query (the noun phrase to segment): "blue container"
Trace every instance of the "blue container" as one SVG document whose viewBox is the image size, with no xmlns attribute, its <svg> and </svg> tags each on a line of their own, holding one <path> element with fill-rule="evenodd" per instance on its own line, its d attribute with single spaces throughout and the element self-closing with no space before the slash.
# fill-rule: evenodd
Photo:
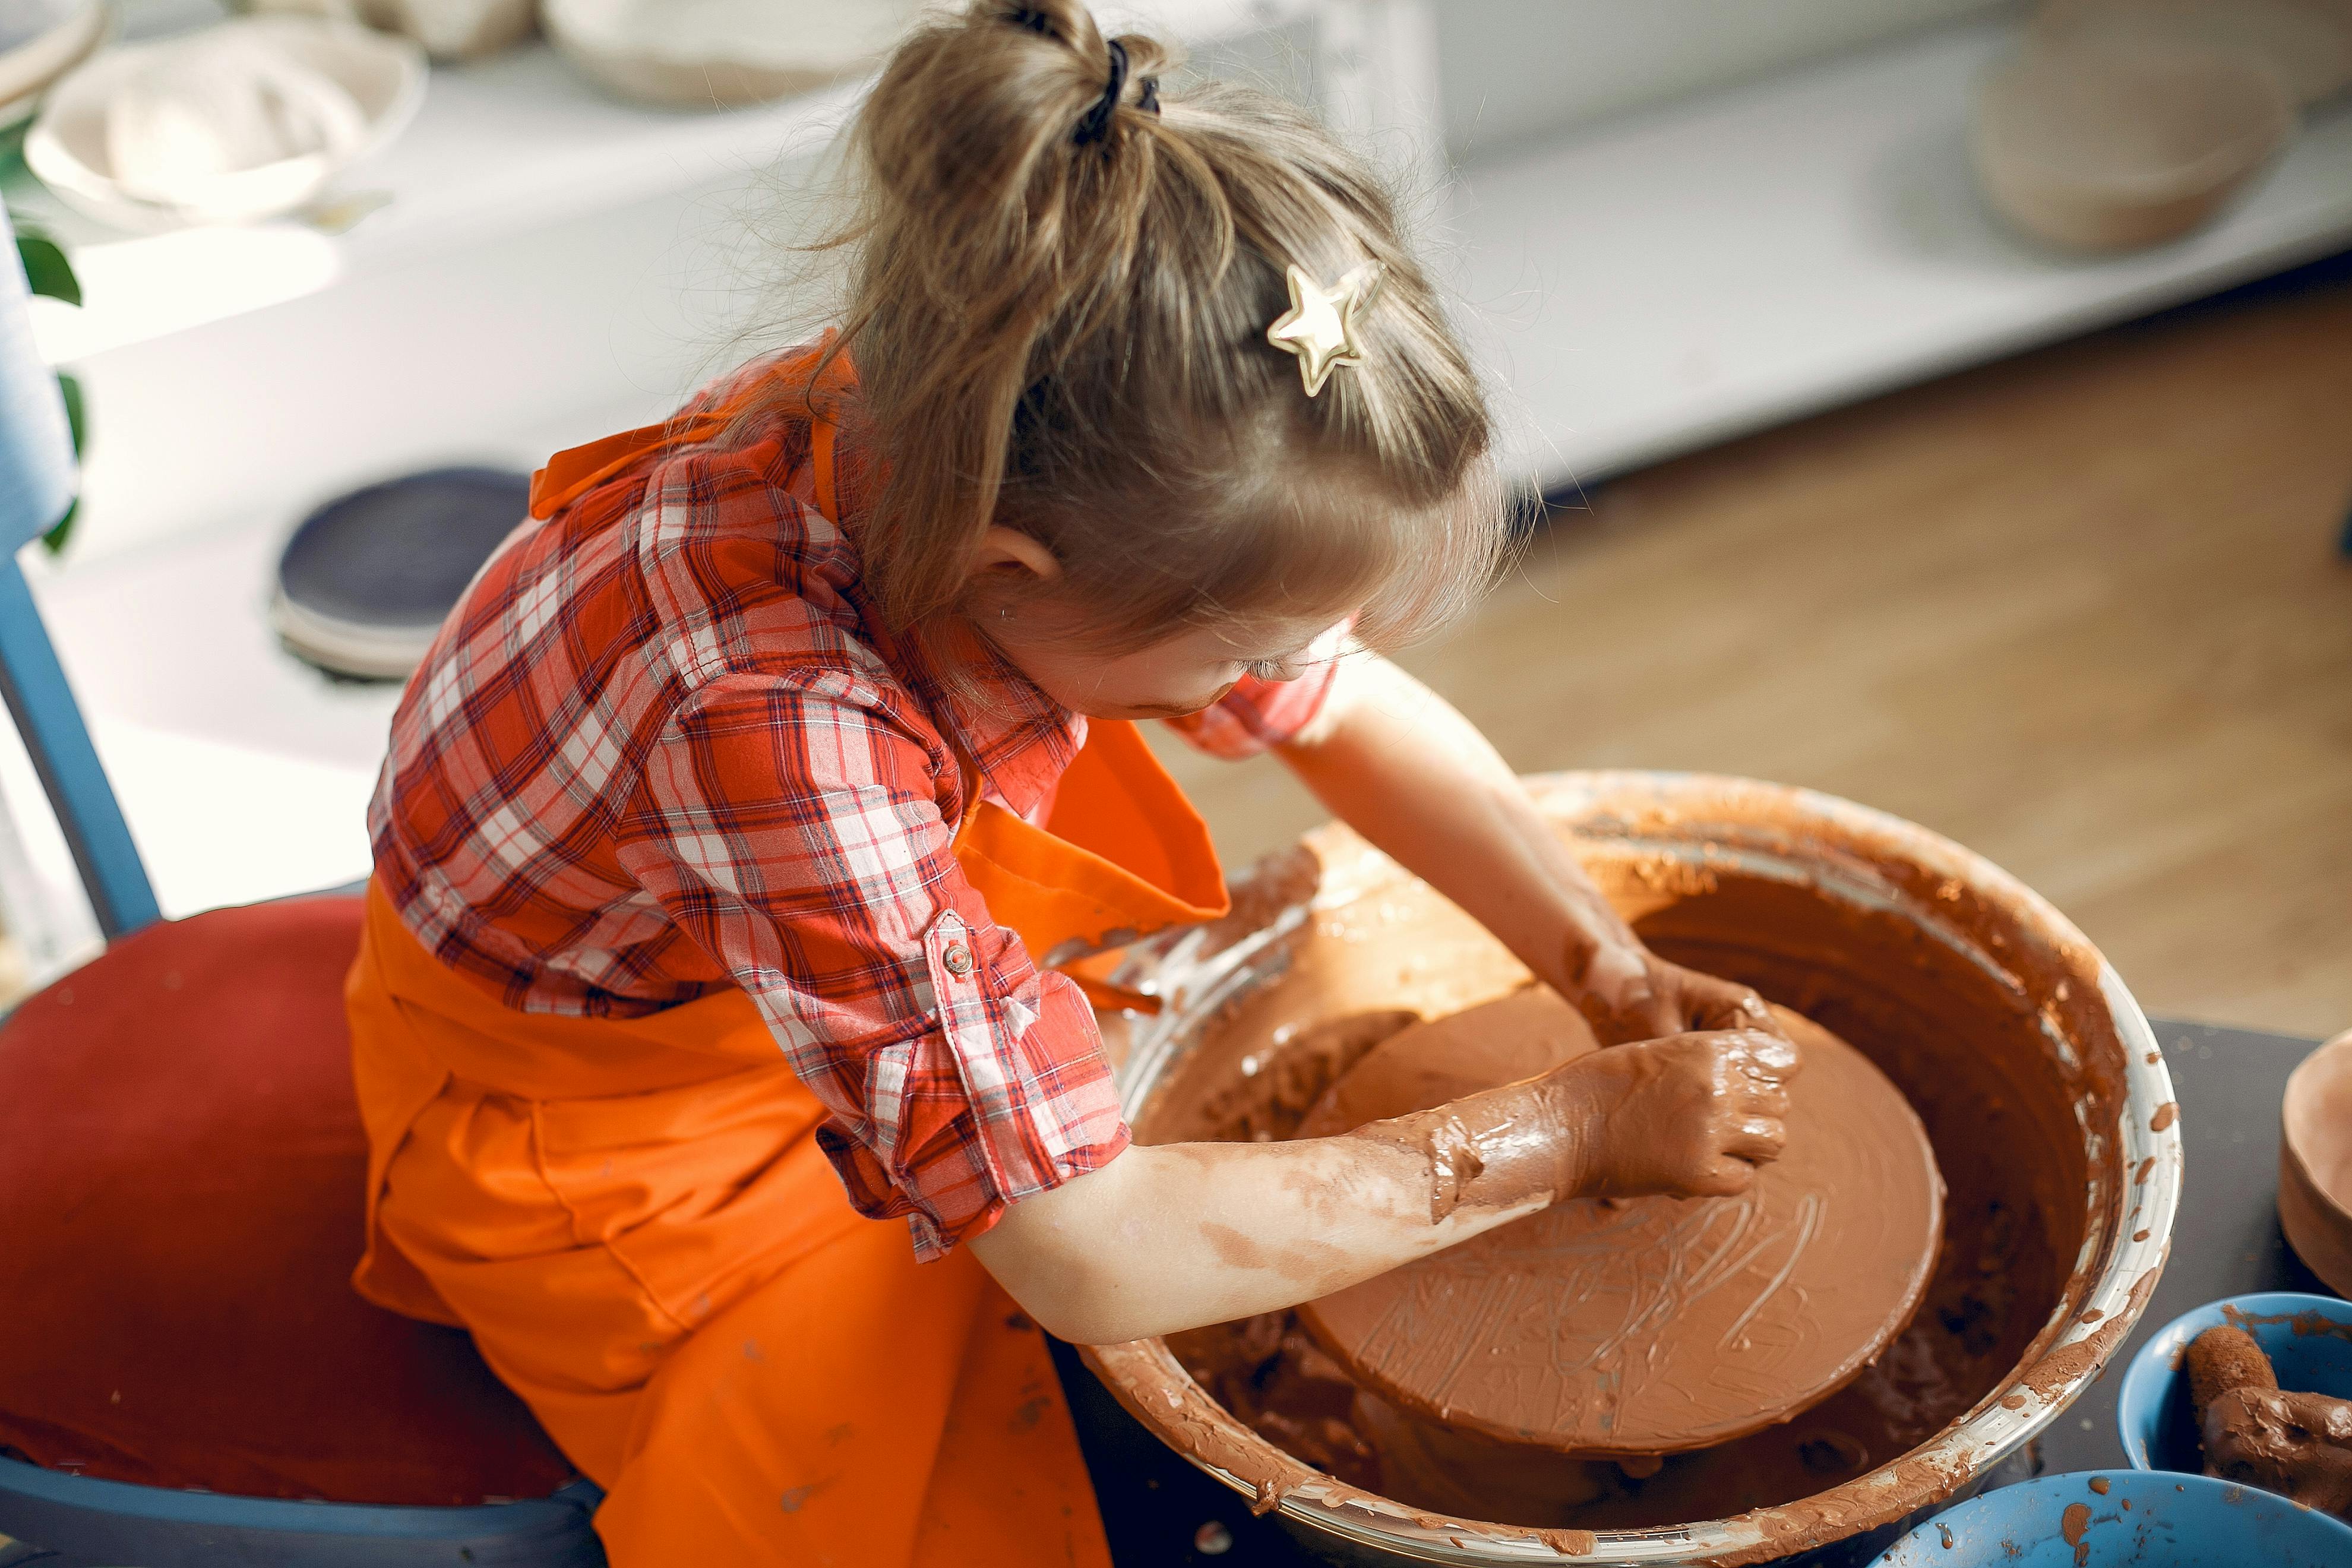
<svg viewBox="0 0 2352 1568">
<path fill-rule="evenodd" d="M 2143 1344 L 2129 1364 L 2120 1388 L 2117 1413 L 2122 1446 L 2133 1468 L 2201 1473 L 2204 1464 L 2196 1411 L 2192 1410 L 2184 1358 L 2187 1345 L 2208 1328 L 2231 1321 L 2251 1332 L 2273 1363 L 2282 1388 L 2352 1398 L 2352 1301 L 2290 1291 L 2240 1295 L 2197 1309 L 2170 1321 Z"/>
<path fill-rule="evenodd" d="M 2352 1527 L 2262 1490 L 2199 1476 L 2124 1470 L 2061 1474 L 1991 1491 L 1933 1518 L 1909 1532 L 1873 1563 L 1872 1568 L 2344 1568 L 2352 1563 Z"/>
</svg>

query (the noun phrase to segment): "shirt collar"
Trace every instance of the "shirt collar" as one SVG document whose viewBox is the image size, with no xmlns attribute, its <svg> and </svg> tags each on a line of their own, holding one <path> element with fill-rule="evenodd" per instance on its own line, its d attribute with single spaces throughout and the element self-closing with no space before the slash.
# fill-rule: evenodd
<svg viewBox="0 0 2352 1568">
<path fill-rule="evenodd" d="M 1024 818 L 1034 814 L 1076 756 L 1087 735 L 1086 718 L 1055 702 L 992 645 L 970 629 L 961 627 L 931 638 L 902 638 L 907 661 L 900 673 L 939 722 L 952 729 L 950 742 L 960 746 L 982 773 L 985 792 Z M 965 667 L 970 692 L 961 691 L 941 677 L 936 661 L 950 658 Z"/>
<path fill-rule="evenodd" d="M 977 631 L 951 627 L 931 637 L 905 635 L 885 638 L 890 663 L 939 725 L 953 731 L 942 737 L 963 752 L 982 773 L 984 792 L 1025 818 L 1035 814 L 1085 742 L 1087 719 L 1053 700 Z M 871 476 L 865 444 L 846 434 L 835 444 L 836 498 L 846 521 L 858 516 Z M 968 668 L 970 695 L 943 678 L 940 665 L 950 658 Z M 877 606 L 861 605 L 868 616 L 878 616 Z"/>
</svg>

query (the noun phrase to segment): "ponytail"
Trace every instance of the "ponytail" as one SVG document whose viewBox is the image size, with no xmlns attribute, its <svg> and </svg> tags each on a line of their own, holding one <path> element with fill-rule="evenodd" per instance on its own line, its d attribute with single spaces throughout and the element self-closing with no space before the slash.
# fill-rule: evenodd
<svg viewBox="0 0 2352 1568">
<path fill-rule="evenodd" d="M 1177 63 L 1150 37 L 1105 37 L 1076 0 L 982 1 L 925 23 L 893 53 L 850 132 L 859 210 L 843 236 L 854 259 L 840 345 L 856 365 L 860 419 L 880 461 L 880 482 L 858 524 L 866 586 L 894 628 L 957 615 L 981 533 L 994 522 L 1030 531 L 1063 563 L 1062 590 L 1090 612 L 1106 641 L 1134 646 L 1211 616 L 1360 609 L 1366 640 L 1423 629 L 1463 605 L 1491 574 L 1504 531 L 1486 415 L 1475 375 L 1423 272 L 1399 238 L 1392 200 L 1367 167 L 1297 108 L 1257 92 L 1213 85 L 1161 97 L 1160 78 Z M 1306 398 L 1295 360 L 1267 342 L 1266 329 L 1286 306 L 1289 265 L 1328 280 L 1369 259 L 1385 281 L 1360 324 L 1363 360 Z"/>
</svg>

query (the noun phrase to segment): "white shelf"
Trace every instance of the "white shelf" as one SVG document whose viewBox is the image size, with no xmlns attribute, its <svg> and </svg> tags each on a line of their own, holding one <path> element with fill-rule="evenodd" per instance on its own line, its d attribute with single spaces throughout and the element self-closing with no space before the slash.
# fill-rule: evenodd
<svg viewBox="0 0 2352 1568">
<path fill-rule="evenodd" d="M 1504 406 L 1509 460 L 1552 489 L 2196 297 L 2352 244 L 2352 102 L 2324 106 L 2269 176 L 2217 226 L 2160 249 L 2095 262 L 2055 258 L 2011 237 L 1978 198 L 1964 142 L 1974 83 L 2012 36 L 2003 23 L 1938 30 L 1585 133 L 1532 153 L 1465 171 L 1455 195 L 1463 279 Z"/>
<path fill-rule="evenodd" d="M 78 216 L 25 174 L 0 188 L 11 209 L 54 230 L 73 253 L 87 300 L 79 311 L 37 301 L 37 331 L 52 362 L 78 359 L 317 292 L 345 278 L 669 194 L 729 184 L 740 185 L 786 162 L 821 153 L 866 85 L 863 79 L 771 105 L 698 113 L 640 108 L 611 98 L 576 72 L 541 40 L 470 64 L 436 67 L 418 117 L 384 152 L 350 169 L 313 213 L 371 209 L 339 235 L 304 219 L 149 236 L 123 235 Z M 1101 7 L 1107 26 L 1160 31 L 1196 47 L 1277 24 L 1301 8 L 1296 0 L 1137 0 Z M 135 37 L 179 31 L 219 14 L 205 5 L 175 5 Z"/>
</svg>

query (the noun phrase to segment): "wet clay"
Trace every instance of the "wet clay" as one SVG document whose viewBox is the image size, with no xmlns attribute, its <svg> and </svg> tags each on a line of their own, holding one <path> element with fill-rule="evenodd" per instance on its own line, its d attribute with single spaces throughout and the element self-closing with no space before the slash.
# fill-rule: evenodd
<svg viewBox="0 0 2352 1568">
<path fill-rule="evenodd" d="M 2227 1324 L 2208 1329 L 2189 1345 L 2185 1360 L 2210 1475 L 2258 1487 L 2337 1516 L 2352 1514 L 2352 1402 L 2320 1394 L 2281 1391 L 2273 1367 L 2257 1341 L 2241 1326 Z"/>
<path fill-rule="evenodd" d="M 2204 1409 L 2200 1427 L 2210 1474 L 2284 1495 L 2308 1507 L 2341 1516 L 2352 1514 L 2352 1402 L 2316 1394 L 2244 1388 L 2226 1392 Z"/>
<path fill-rule="evenodd" d="M 2066 1505 L 2062 1514 L 2061 1528 L 2062 1538 L 2073 1551 L 2076 1568 L 2084 1568 L 2088 1561 L 2089 1550 L 2085 1538 L 2092 1517 L 2092 1510 L 2087 1503 L 2076 1502 Z"/>
<path fill-rule="evenodd" d="M 1801 1052 L 1804 1070 L 1791 1083 L 1787 1149 L 1745 1194 L 1707 1198 L 1572 1199 L 1300 1309 L 1302 1322 L 1360 1384 L 1381 1396 L 1379 1446 L 1394 1454 L 1412 1420 L 1513 1444 L 1591 1455 L 1653 1456 L 1712 1446 L 1782 1421 L 1843 1386 L 1884 1352 L 1918 1307 L 1937 1252 L 1944 1195 L 1926 1131 L 1899 1091 L 1855 1049 L 1785 1009 L 1778 1018 Z M 1402 1031 L 1372 1049 L 1309 1110 L 1297 1135 L 1326 1136 L 1534 1076 L 1600 1047 L 1580 1016 L 1553 991 L 1536 988 Z M 1428 1433 L 1408 1435 L 1430 1470 L 1453 1455 L 1486 1475 L 1502 1457 Z"/>
<path fill-rule="evenodd" d="M 2223 1394 L 2240 1389 L 2275 1391 L 2278 1387 L 2273 1368 L 2257 1341 L 2242 1328 L 2225 1323 L 2205 1331 L 2190 1342 L 2184 1355 L 2193 1408 L 2202 1415 Z"/>
<path fill-rule="evenodd" d="M 1964 1471 L 1936 1458 L 1905 1458 L 1954 1421 L 2002 1399 L 2057 1388 L 2113 1349 L 2106 1334 L 2056 1348 L 2085 1223 L 2130 1182 L 2109 1151 L 2098 1164 L 2087 1158 L 2083 1126 L 2113 1117 L 2121 1092 L 2117 1067 L 2072 1043 L 2099 1036 L 2095 955 L 2011 949 L 2010 926 L 1970 890 L 1896 864 L 1855 867 L 1854 876 L 1908 879 L 1892 893 L 1935 908 L 1977 946 L 1957 950 L 1891 907 L 1826 895 L 1807 881 L 1748 871 L 1737 855 L 1743 835 L 1778 855 L 1778 827 L 1735 822 L 1706 829 L 1730 847 L 1699 861 L 1645 847 L 1643 822 L 1620 819 L 1572 840 L 1598 882 L 1654 949 L 1671 960 L 1746 983 L 1850 1042 L 1897 1087 L 1926 1130 L 1947 1187 L 1942 1243 L 1918 1312 L 1884 1353 L 1841 1391 L 1781 1425 L 1649 1465 L 1534 1454 L 1459 1432 L 1442 1439 L 1470 1452 L 1429 1455 L 1426 1422 L 1402 1432 L 1384 1401 L 1360 1392 L 1342 1415 L 1330 1364 L 1290 1312 L 1170 1336 L 1166 1347 L 1223 1410 L 1200 1401 L 1150 1342 L 1106 1358 L 1125 1397 L 1148 1403 L 1171 1442 L 1253 1481 L 1263 1505 L 1326 1472 L 1348 1487 L 1451 1518 L 1584 1532 L 1744 1517 L 1761 1531 L 1759 1558 L 1895 1518 L 1958 1485 Z M 1286 937 L 1272 978 L 1227 1001 L 1132 1114 L 1140 1142 L 1286 1138 L 1329 1088 L 1396 1029 L 1397 1017 L 1442 1018 L 1523 990 L 1531 975 L 1459 910 L 1339 830 L 1314 837 L 1322 889 L 1307 919 Z M 1240 1445 L 1244 1426 L 1295 1457 L 1271 1471 Z M 1895 1487 L 1860 1479 L 1888 1465 Z"/>
</svg>

